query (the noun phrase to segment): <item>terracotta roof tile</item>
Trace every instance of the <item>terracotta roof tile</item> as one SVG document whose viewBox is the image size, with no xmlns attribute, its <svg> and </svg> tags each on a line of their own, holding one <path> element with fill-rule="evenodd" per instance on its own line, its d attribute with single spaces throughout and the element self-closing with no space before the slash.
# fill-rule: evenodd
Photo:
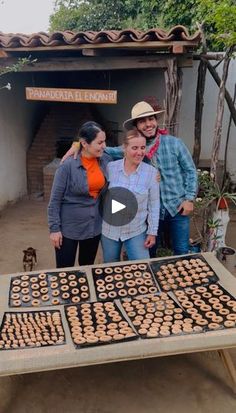
<svg viewBox="0 0 236 413">
<path fill-rule="evenodd" d="M 158 28 L 145 31 L 131 29 L 127 29 L 119 31 L 115 30 L 110 30 L 97 32 L 91 31 L 82 32 L 64 31 L 60 31 L 52 33 L 46 33 L 42 32 L 30 34 L 29 35 L 18 33 L 14 34 L 10 33 L 7 34 L 0 32 L 0 49 L 9 48 L 7 49 L 24 47 L 30 49 L 40 47 L 55 48 L 58 46 L 65 46 L 65 50 L 67 45 L 79 46 L 85 44 L 103 44 L 110 43 L 121 44 L 125 42 L 154 42 L 185 41 L 186 43 L 194 41 L 196 44 L 200 42 L 200 32 L 196 32 L 191 36 L 185 26 L 179 26 L 172 27 L 168 32 Z"/>
</svg>

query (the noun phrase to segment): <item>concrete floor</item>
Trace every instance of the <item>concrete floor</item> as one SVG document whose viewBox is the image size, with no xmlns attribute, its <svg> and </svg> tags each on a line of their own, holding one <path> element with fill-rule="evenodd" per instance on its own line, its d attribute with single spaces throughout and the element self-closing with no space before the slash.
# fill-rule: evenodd
<svg viewBox="0 0 236 413">
<path fill-rule="evenodd" d="M 160 412 L 177 413 L 183 412 L 200 413 L 232 413 L 236 411 L 236 399 L 229 387 L 229 379 L 216 351 L 185 355 L 110 364 L 7 377 L 0 378 L 0 413 L 117 413 L 129 411 L 129 413 L 156 413 Z M 22 271 L 22 250 L 30 246 L 37 248 L 38 260 L 37 269 L 54 268 L 54 253 L 49 241 L 46 220 L 46 205 L 43 201 L 35 200 L 23 200 L 2 212 L 0 218 L 1 231 L 0 236 L 0 262 L 1 274 Z M 231 216 L 231 220 L 227 237 L 227 244 L 236 248 L 236 215 L 235 210 Z M 232 350 L 231 354 L 236 365 L 236 350 Z M 101 253 L 96 259 L 101 260 Z"/>
</svg>

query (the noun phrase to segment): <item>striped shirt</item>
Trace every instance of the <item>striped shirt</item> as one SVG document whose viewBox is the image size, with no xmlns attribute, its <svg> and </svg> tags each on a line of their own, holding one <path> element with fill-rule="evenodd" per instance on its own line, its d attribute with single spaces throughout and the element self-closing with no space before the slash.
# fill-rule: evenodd
<svg viewBox="0 0 236 413">
<path fill-rule="evenodd" d="M 159 185 L 156 178 L 157 176 L 157 172 L 155 168 L 143 162 L 138 167 L 134 173 L 127 175 L 124 169 L 124 159 L 108 163 L 107 169 L 109 184 L 109 188 L 118 187 L 122 187 L 131 191 L 136 197 L 138 204 L 138 210 L 136 215 L 130 223 L 119 227 L 111 225 L 103 221 L 102 228 L 102 234 L 111 239 L 124 241 L 145 232 L 151 235 L 157 235 L 159 218 Z"/>
<path fill-rule="evenodd" d="M 160 196 L 161 206 L 160 219 L 164 219 L 165 208 L 173 217 L 177 214 L 179 205 L 185 200 L 192 200 L 195 198 L 197 190 L 197 172 L 191 155 L 188 149 L 181 139 L 175 137 L 170 135 L 161 135 L 159 148 L 152 158 L 151 163 L 155 168 L 159 170 L 161 175 L 160 188 Z M 118 159 L 123 156 L 122 147 L 110 148 L 106 148 L 106 152 L 114 159 Z M 154 140 L 147 141 L 147 147 L 154 144 Z M 146 157 L 144 162 L 150 162 Z"/>
</svg>

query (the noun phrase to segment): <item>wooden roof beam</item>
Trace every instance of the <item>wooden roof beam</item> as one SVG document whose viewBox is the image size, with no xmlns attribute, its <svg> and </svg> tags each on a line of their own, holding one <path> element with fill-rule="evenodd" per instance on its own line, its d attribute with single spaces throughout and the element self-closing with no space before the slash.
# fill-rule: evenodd
<svg viewBox="0 0 236 413">
<path fill-rule="evenodd" d="M 163 54 L 162 56 L 158 55 L 132 56 L 126 56 L 118 57 L 120 56 L 80 57 L 68 57 L 42 58 L 44 59 L 39 58 L 36 62 L 25 65 L 21 68 L 21 72 L 34 72 L 67 71 L 105 70 L 114 70 L 137 69 L 166 68 L 168 59 L 172 59 L 176 56 L 167 54 Z M 183 67 L 192 67 L 192 56 L 179 56 L 178 61 L 178 66 Z M 0 68 L 16 63 L 17 59 L 15 58 L 9 58 L 5 59 L 0 59 Z"/>
<path fill-rule="evenodd" d="M 81 50 L 88 49 L 107 49 L 124 50 L 128 49 L 135 50 L 173 50 L 173 47 L 177 48 L 181 46 L 184 48 L 189 49 L 195 48 L 199 45 L 197 41 L 148 41 L 144 42 L 133 42 L 111 43 L 103 43 L 93 44 L 95 43 L 88 44 L 70 45 L 66 44 L 61 46 L 48 46 L 26 47 L 17 47 L 1 48 L 6 52 L 43 52 L 49 51 L 53 52 L 60 51 Z"/>
</svg>

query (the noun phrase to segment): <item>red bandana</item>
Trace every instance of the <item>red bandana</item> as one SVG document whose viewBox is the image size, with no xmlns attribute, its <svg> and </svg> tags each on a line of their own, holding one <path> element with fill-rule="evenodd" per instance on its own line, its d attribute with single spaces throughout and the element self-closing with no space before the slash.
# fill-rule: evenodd
<svg viewBox="0 0 236 413">
<path fill-rule="evenodd" d="M 159 147 L 160 143 L 160 135 L 167 135 L 168 133 L 169 132 L 165 129 L 158 129 L 155 141 L 153 145 L 152 145 L 148 151 L 145 156 L 150 160 L 157 151 Z"/>
</svg>

